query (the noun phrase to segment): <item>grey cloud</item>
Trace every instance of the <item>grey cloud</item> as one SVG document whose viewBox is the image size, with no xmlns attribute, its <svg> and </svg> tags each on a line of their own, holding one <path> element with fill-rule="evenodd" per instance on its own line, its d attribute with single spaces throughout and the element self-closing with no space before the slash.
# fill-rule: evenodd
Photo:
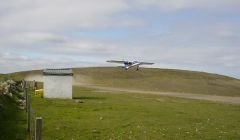
<svg viewBox="0 0 240 140">
<path fill-rule="evenodd" d="M 170 0 L 166 1 L 160 0 L 134 0 L 130 1 L 126 0 L 102 0 L 104 1 L 94 0 L 87 1 L 81 0 L 70 0 L 72 1 L 64 0 L 38 0 L 34 1 L 28 0 L 10 0 L 1 2 L 0 11 L 0 27 L 1 31 L 22 31 L 20 30 L 28 31 L 32 30 L 39 31 L 50 31 L 59 30 L 69 28 L 69 29 L 76 28 L 99 28 L 113 26 L 117 25 L 118 26 L 137 26 L 142 25 L 143 21 L 139 19 L 120 19 L 120 21 L 113 18 L 115 13 L 116 14 L 129 11 L 140 8 L 144 9 L 150 7 L 159 7 L 159 10 L 172 11 L 181 9 L 202 8 L 209 8 L 211 9 L 216 7 L 221 9 L 225 8 L 229 10 L 235 9 L 239 9 L 240 3 L 238 0 L 232 0 L 228 1 L 222 0 Z"/>
<path fill-rule="evenodd" d="M 22 54 L 10 54 L 0 55 L 1 59 L 0 63 L 3 68 L 4 66 L 4 71 L 22 70 L 42 68 L 51 67 L 63 67 L 86 66 L 109 65 L 104 63 L 108 59 L 133 60 L 148 61 L 152 61 L 156 63 L 155 66 L 161 67 L 183 69 L 191 69 L 193 70 L 213 72 L 232 75 L 230 73 L 235 71 L 240 70 L 240 59 L 239 55 L 240 49 L 235 47 L 231 48 L 225 47 L 207 47 L 201 48 L 171 46 L 170 47 L 164 46 L 152 46 L 148 47 L 139 45 L 140 46 L 132 46 L 123 42 L 119 42 L 113 44 L 109 42 L 101 42 L 101 45 L 99 46 L 91 42 L 86 42 L 81 46 L 71 46 L 68 44 L 63 45 L 61 48 L 53 47 L 45 48 L 44 56 L 39 58 L 31 58 L 20 56 Z M 34 48 L 32 48 L 34 52 Z"/>
<path fill-rule="evenodd" d="M 75 0 L 71 1 L 63 0 L 57 1 L 59 0 L 47 1 L 49 0 L 34 1 L 22 0 L 21 4 L 15 5 L 16 0 L 11 2 L 7 4 L 15 6 L 7 6 L 13 9 L 17 6 L 16 10 L 12 13 L 7 11 L 2 13 L 0 17 L 1 22 L 0 24 L 0 28 L 11 30 L 16 29 L 14 30 L 19 30 L 19 28 L 23 28 L 33 30 L 51 30 L 58 29 L 65 27 L 85 27 L 83 28 L 90 27 L 98 27 L 105 24 L 104 23 L 111 15 L 120 11 L 126 7 L 126 5 L 123 1 L 119 0 L 115 1 L 107 0 L 102 1 L 94 0 L 89 1 Z"/>
<path fill-rule="evenodd" d="M 76 60 L 69 58 L 61 56 L 53 56 L 38 58 L 34 58 L 28 59 L 28 57 L 26 56 L 22 56 L 18 54 L 14 53 L 8 53 L 6 54 L 0 53 L 0 72 L 2 73 L 6 73 L 22 71 L 38 69 L 51 68 L 62 68 L 75 67 L 94 66 L 99 66 L 99 63 L 89 61 L 81 60 Z"/>
<path fill-rule="evenodd" d="M 235 9 L 236 11 L 239 7 L 240 3 L 238 0 L 231 0 L 227 1 L 225 0 L 170 0 L 166 1 L 162 0 L 134 0 L 133 4 L 134 4 L 138 7 L 142 8 L 146 8 L 159 7 L 159 10 L 168 12 L 169 11 L 176 11 L 180 10 L 196 8 L 201 9 L 210 9 L 214 8 L 219 9 L 226 9 L 231 10 Z"/>
<path fill-rule="evenodd" d="M 0 39 L 0 43 L 5 44 L 15 44 L 24 45 L 40 43 L 60 43 L 66 41 L 64 40 L 68 40 L 67 38 L 54 34 L 47 32 L 18 32 L 20 33 L 11 34 L 4 36 Z"/>
<path fill-rule="evenodd" d="M 2 1 L 0 7 L 0 52 L 0 60 L 1 72 L 7 72 L 50 67 L 90 66 L 99 64 L 108 65 L 103 62 L 108 59 L 117 59 L 151 61 L 155 62 L 158 67 L 180 68 L 209 71 L 227 74 L 233 73 L 239 77 L 240 65 L 239 48 L 240 42 L 238 38 L 240 37 L 238 24 L 209 22 L 196 24 L 194 23 L 182 23 L 170 30 L 167 34 L 152 33 L 148 32 L 144 33 L 137 33 L 124 39 L 112 40 L 107 38 L 103 40 L 99 40 L 91 38 L 71 38 L 69 31 L 75 32 L 84 29 L 88 29 L 93 30 L 103 28 L 138 27 L 148 29 L 149 23 L 140 18 L 124 16 L 118 17 L 118 14 L 125 13 L 136 10 L 147 10 L 153 8 L 157 11 L 164 12 L 174 12 L 180 10 L 191 9 L 196 8 L 204 11 L 206 8 L 214 10 L 218 9 L 239 10 L 240 3 L 239 0 L 232 0 L 228 1 L 222 0 L 171 0 L 167 1 L 159 0 L 102 0 L 104 1 L 94 0 L 89 1 L 77 0 L 70 1 L 64 0 L 31 0 L 9 0 L 7 1 Z M 14 51 L 18 52 L 13 54 Z"/>
</svg>

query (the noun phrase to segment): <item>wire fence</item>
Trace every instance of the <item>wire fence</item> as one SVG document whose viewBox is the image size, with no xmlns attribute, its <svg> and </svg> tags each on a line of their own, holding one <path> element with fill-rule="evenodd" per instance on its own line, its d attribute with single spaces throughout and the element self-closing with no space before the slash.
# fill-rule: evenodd
<svg viewBox="0 0 240 140">
<path fill-rule="evenodd" d="M 30 140 L 41 140 L 41 136 L 42 118 L 38 116 L 36 116 L 36 112 L 35 114 L 34 110 L 31 105 L 31 96 L 33 92 L 36 88 L 35 83 L 35 81 L 27 81 L 29 82 L 23 81 L 23 85 L 25 96 L 26 104 L 27 120 L 27 132 L 28 130 Z"/>
<path fill-rule="evenodd" d="M 33 109 L 30 109 L 30 130 L 29 135 L 30 133 L 30 139 L 33 140 L 34 140 L 35 136 L 35 129 L 36 127 L 35 120 L 37 116 L 36 116 L 34 111 L 33 113 Z"/>
</svg>

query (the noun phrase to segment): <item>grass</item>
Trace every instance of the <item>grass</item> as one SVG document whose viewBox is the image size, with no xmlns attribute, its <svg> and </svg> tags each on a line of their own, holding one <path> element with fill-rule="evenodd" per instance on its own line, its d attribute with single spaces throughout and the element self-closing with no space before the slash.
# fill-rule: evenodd
<svg viewBox="0 0 240 140">
<path fill-rule="evenodd" d="M 208 94 L 213 95 L 236 96 L 240 96 L 240 80 L 225 76 L 215 74 L 211 74 L 202 72 L 198 72 L 178 70 L 163 69 L 143 68 L 138 71 L 134 69 L 130 69 L 126 71 L 120 68 L 80 68 L 78 69 L 74 69 L 75 79 L 82 82 L 90 83 L 101 86 L 121 88 L 142 90 L 151 91 L 177 92 L 182 93 L 189 93 Z"/>
<path fill-rule="evenodd" d="M 9 79 L 18 80 L 22 80 L 27 76 L 32 75 L 41 74 L 42 71 L 40 70 L 34 70 L 30 71 L 26 71 L 13 73 L 7 74 L 4 76 L 7 77 Z"/>
<path fill-rule="evenodd" d="M 240 106 L 208 102 L 207 101 L 191 100 L 175 98 L 162 97 L 158 95 L 152 95 L 128 93 L 106 93 L 83 87 L 74 87 L 74 100 L 44 99 L 32 96 L 32 106 L 35 116 L 43 116 L 43 140 L 62 139 L 72 139 L 76 140 L 81 139 L 124 139 L 145 139 L 190 139 L 240 139 Z M 181 92 L 205 94 L 231 96 L 240 96 L 240 80 L 229 77 L 207 73 L 177 70 L 157 69 L 142 69 L 138 71 L 131 69 L 127 71 L 117 68 L 82 68 L 78 69 L 74 69 L 75 80 L 99 86 L 154 91 L 160 91 Z M 25 113 L 18 110 L 16 105 L 13 100 L 4 96 L 0 96 L 0 104 L 4 104 L 4 108 L 0 108 L 0 139 L 22 139 L 26 138 L 26 118 Z M 38 75 L 42 71 L 31 71 L 27 72 L 22 72 L 4 75 L 0 75 L 0 80 L 9 79 L 20 80 L 30 75 Z"/>
<path fill-rule="evenodd" d="M 31 71 L 25 71 L 12 73 L 6 74 L 0 74 L 0 81 L 3 81 L 9 79 L 16 80 L 14 81 L 22 80 L 28 76 L 31 75 L 38 75 L 42 73 L 42 71 L 40 70 L 33 70 Z"/>
<path fill-rule="evenodd" d="M 184 99 L 163 97 L 156 95 L 132 94 L 123 93 L 115 94 L 100 92 L 91 89 L 79 87 L 74 87 L 74 100 L 44 99 L 32 96 L 32 106 L 35 111 L 35 116 L 43 116 L 43 139 L 46 140 L 58 139 L 67 140 L 72 139 L 76 140 L 97 139 L 116 139 L 121 140 L 132 139 L 136 140 L 179 139 L 230 139 L 240 139 L 240 106 L 228 105 L 195 100 L 188 100 Z"/>
<path fill-rule="evenodd" d="M 0 82 L 3 81 L 4 81 L 5 77 L 5 75 L 4 74 L 0 74 Z"/>
<path fill-rule="evenodd" d="M 84 83 L 87 84 L 107 87 L 122 88 L 135 90 L 156 91 L 168 92 L 191 93 L 204 94 L 211 95 L 234 96 L 240 96 L 240 80 L 233 78 L 221 75 L 202 72 L 191 71 L 179 70 L 168 69 L 146 68 L 141 68 L 139 72 L 134 69 L 124 70 L 120 68 L 106 67 L 95 67 L 90 68 L 74 68 L 74 78 L 76 82 Z M 5 77 L 17 80 L 20 80 L 30 76 L 41 75 L 43 71 L 39 70 L 33 71 L 28 71 L 9 74 L 5 75 Z"/>
<path fill-rule="evenodd" d="M 1 95 L 0 96 L 0 139 L 3 140 L 24 140 L 27 138 L 26 127 L 26 117 L 25 112 L 18 109 L 15 101 L 11 98 L 7 96 Z"/>
</svg>

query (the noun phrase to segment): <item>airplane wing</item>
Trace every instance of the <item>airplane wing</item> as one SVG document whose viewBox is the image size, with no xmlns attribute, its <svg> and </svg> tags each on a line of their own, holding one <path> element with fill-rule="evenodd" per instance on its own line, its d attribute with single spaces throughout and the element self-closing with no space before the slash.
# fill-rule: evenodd
<svg viewBox="0 0 240 140">
<path fill-rule="evenodd" d="M 137 62 L 131 65 L 132 67 L 137 66 L 142 64 L 139 62 Z"/>
<path fill-rule="evenodd" d="M 113 60 L 109 60 L 105 62 L 114 63 L 119 63 L 123 64 L 127 61 L 121 61 Z"/>
<path fill-rule="evenodd" d="M 145 62 L 139 62 L 141 66 L 142 65 L 153 65 L 155 63 Z"/>
</svg>

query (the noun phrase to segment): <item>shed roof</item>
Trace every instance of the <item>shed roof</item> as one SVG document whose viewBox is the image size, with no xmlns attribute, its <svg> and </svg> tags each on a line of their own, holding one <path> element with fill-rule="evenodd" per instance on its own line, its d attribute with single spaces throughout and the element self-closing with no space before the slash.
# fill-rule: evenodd
<svg viewBox="0 0 240 140">
<path fill-rule="evenodd" d="M 72 69 L 47 69 L 43 70 L 43 75 L 51 75 L 66 76 L 73 76 L 73 74 Z"/>
</svg>

